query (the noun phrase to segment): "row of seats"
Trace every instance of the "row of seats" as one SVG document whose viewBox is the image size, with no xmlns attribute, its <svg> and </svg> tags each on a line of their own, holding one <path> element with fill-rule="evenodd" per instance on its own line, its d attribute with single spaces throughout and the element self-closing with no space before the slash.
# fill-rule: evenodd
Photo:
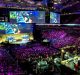
<svg viewBox="0 0 80 75">
<path fill-rule="evenodd" d="M 16 8 L 20 7 L 24 7 L 25 8 L 26 7 L 25 3 L 21 3 L 11 2 L 1 2 L 0 0 L 0 7 L 16 7 Z"/>
<path fill-rule="evenodd" d="M 15 55 L 17 59 L 21 59 L 21 60 L 25 59 L 29 56 L 32 55 L 36 55 L 34 56 L 38 55 L 42 54 L 40 55 L 45 55 L 49 54 L 50 55 L 54 55 L 60 52 L 59 51 L 59 50 L 49 46 L 49 47 L 43 45 L 39 43 L 38 43 L 31 44 L 31 48 L 30 46 L 29 48 L 27 44 L 23 49 L 22 46 L 16 46 L 14 50 L 12 50 L 12 51 L 14 55 L 14 57 Z M 21 48 L 20 49 L 20 47 L 21 47 Z"/>
<path fill-rule="evenodd" d="M 67 45 L 73 45 L 74 44 L 75 46 L 77 41 L 78 43 L 77 39 L 79 39 L 74 36 L 76 35 L 71 36 L 73 35 L 66 33 L 71 31 L 67 31 L 67 32 L 64 30 L 54 30 L 54 29 L 51 31 L 47 31 L 43 32 L 42 30 L 42 37 L 48 39 L 54 47 L 59 48 L 63 47 Z M 79 36 L 78 35 L 78 37 L 79 37 Z"/>
<path fill-rule="evenodd" d="M 21 75 L 19 74 L 23 73 L 22 69 L 20 68 L 12 57 L 5 49 L 0 46 L 0 75 Z"/>
</svg>

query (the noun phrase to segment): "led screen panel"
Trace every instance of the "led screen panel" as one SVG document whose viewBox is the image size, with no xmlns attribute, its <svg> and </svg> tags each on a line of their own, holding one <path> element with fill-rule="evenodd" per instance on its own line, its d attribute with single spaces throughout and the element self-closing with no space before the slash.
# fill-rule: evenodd
<svg viewBox="0 0 80 75">
<path fill-rule="evenodd" d="M 10 22 L 15 23 L 45 23 L 45 11 L 10 11 Z"/>
<path fill-rule="evenodd" d="M 58 13 L 50 12 L 50 23 L 59 24 L 60 22 L 60 14 Z"/>
</svg>

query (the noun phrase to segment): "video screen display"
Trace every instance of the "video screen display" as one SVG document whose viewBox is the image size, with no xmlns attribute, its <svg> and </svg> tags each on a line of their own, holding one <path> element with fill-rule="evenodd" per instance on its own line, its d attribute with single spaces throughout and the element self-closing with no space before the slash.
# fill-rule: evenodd
<svg viewBox="0 0 80 75">
<path fill-rule="evenodd" d="M 54 23 L 59 24 L 60 22 L 60 14 L 58 13 L 50 12 L 50 23 L 53 23 L 56 24 Z"/>
<path fill-rule="evenodd" d="M 15 23 L 17 24 L 11 23 L 6 23 L 6 27 L 5 25 L 6 30 L 6 34 L 18 34 L 25 33 L 29 33 L 33 32 L 33 24 L 27 23 Z"/>
<path fill-rule="evenodd" d="M 17 44 L 24 43 L 25 43 L 29 42 L 34 39 L 33 34 L 33 30 L 35 23 L 17 23 L 13 24 L 15 23 L 4 22 L 0 22 L 0 40 L 1 38 L 0 42 L 10 41 L 8 42 L 16 44 L 15 43 Z"/>
<path fill-rule="evenodd" d="M 5 34 L 5 22 L 0 22 L 0 35 L 3 34 Z"/>
<path fill-rule="evenodd" d="M 15 23 L 45 23 L 45 11 L 10 11 L 10 22 Z"/>
</svg>

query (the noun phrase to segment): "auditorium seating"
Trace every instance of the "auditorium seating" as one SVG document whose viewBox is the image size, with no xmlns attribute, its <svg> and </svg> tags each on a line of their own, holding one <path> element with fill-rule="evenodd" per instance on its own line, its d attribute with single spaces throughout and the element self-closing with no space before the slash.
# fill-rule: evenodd
<svg viewBox="0 0 80 75">
<path fill-rule="evenodd" d="M 23 73 L 23 72 L 19 66 L 18 66 L 16 61 L 15 63 L 15 61 L 12 57 L 4 48 L 0 46 L 0 75 L 6 75 L 4 74 L 11 75 L 18 75 L 22 73 Z"/>
<path fill-rule="evenodd" d="M 46 32 L 42 31 L 42 37 L 48 39 L 53 46 L 57 48 L 59 48 L 63 47 L 67 45 L 72 45 L 76 43 L 77 41 L 76 42 L 77 38 L 76 39 L 75 35 L 73 35 L 69 34 L 70 30 L 69 32 L 66 30 L 67 31 L 63 30 L 54 30 L 54 29 L 51 31 L 52 30 L 48 31 L 44 31 Z M 73 31 L 73 33 L 74 33 L 74 32 Z M 79 37 L 79 36 L 78 35 L 78 37 Z"/>
<path fill-rule="evenodd" d="M 16 59 L 21 60 L 22 60 L 26 59 L 32 55 L 34 56 L 39 55 L 44 55 L 48 54 L 51 55 L 56 54 L 60 51 L 58 49 L 48 46 L 50 47 L 48 47 L 39 43 L 35 43 L 33 44 L 29 44 L 29 46 L 28 45 L 21 47 L 23 46 L 15 46 L 15 49 L 13 50 L 12 51 L 14 55 L 15 57 L 16 55 Z M 30 45 L 32 47 L 29 47 Z"/>
</svg>

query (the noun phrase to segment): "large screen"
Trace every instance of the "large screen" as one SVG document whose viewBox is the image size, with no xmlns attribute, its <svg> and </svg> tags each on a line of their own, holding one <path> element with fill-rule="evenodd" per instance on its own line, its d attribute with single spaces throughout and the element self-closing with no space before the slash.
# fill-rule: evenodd
<svg viewBox="0 0 80 75">
<path fill-rule="evenodd" d="M 15 23 L 45 23 L 45 11 L 10 11 L 10 22 Z"/>
<path fill-rule="evenodd" d="M 15 44 L 25 43 L 29 42 L 34 39 L 33 37 L 33 33 L 34 23 L 14 23 L 4 22 L 0 22 L 0 42 L 10 41 L 8 42 L 13 43 L 17 43 Z"/>
<path fill-rule="evenodd" d="M 53 23 L 56 24 L 54 23 L 59 24 L 60 22 L 60 14 L 58 13 L 50 12 L 50 23 Z"/>
<path fill-rule="evenodd" d="M 33 32 L 33 28 L 34 24 L 32 23 L 33 24 L 29 23 L 6 23 L 5 27 L 6 29 L 6 34 L 18 34 L 25 33 L 29 33 Z"/>
</svg>

